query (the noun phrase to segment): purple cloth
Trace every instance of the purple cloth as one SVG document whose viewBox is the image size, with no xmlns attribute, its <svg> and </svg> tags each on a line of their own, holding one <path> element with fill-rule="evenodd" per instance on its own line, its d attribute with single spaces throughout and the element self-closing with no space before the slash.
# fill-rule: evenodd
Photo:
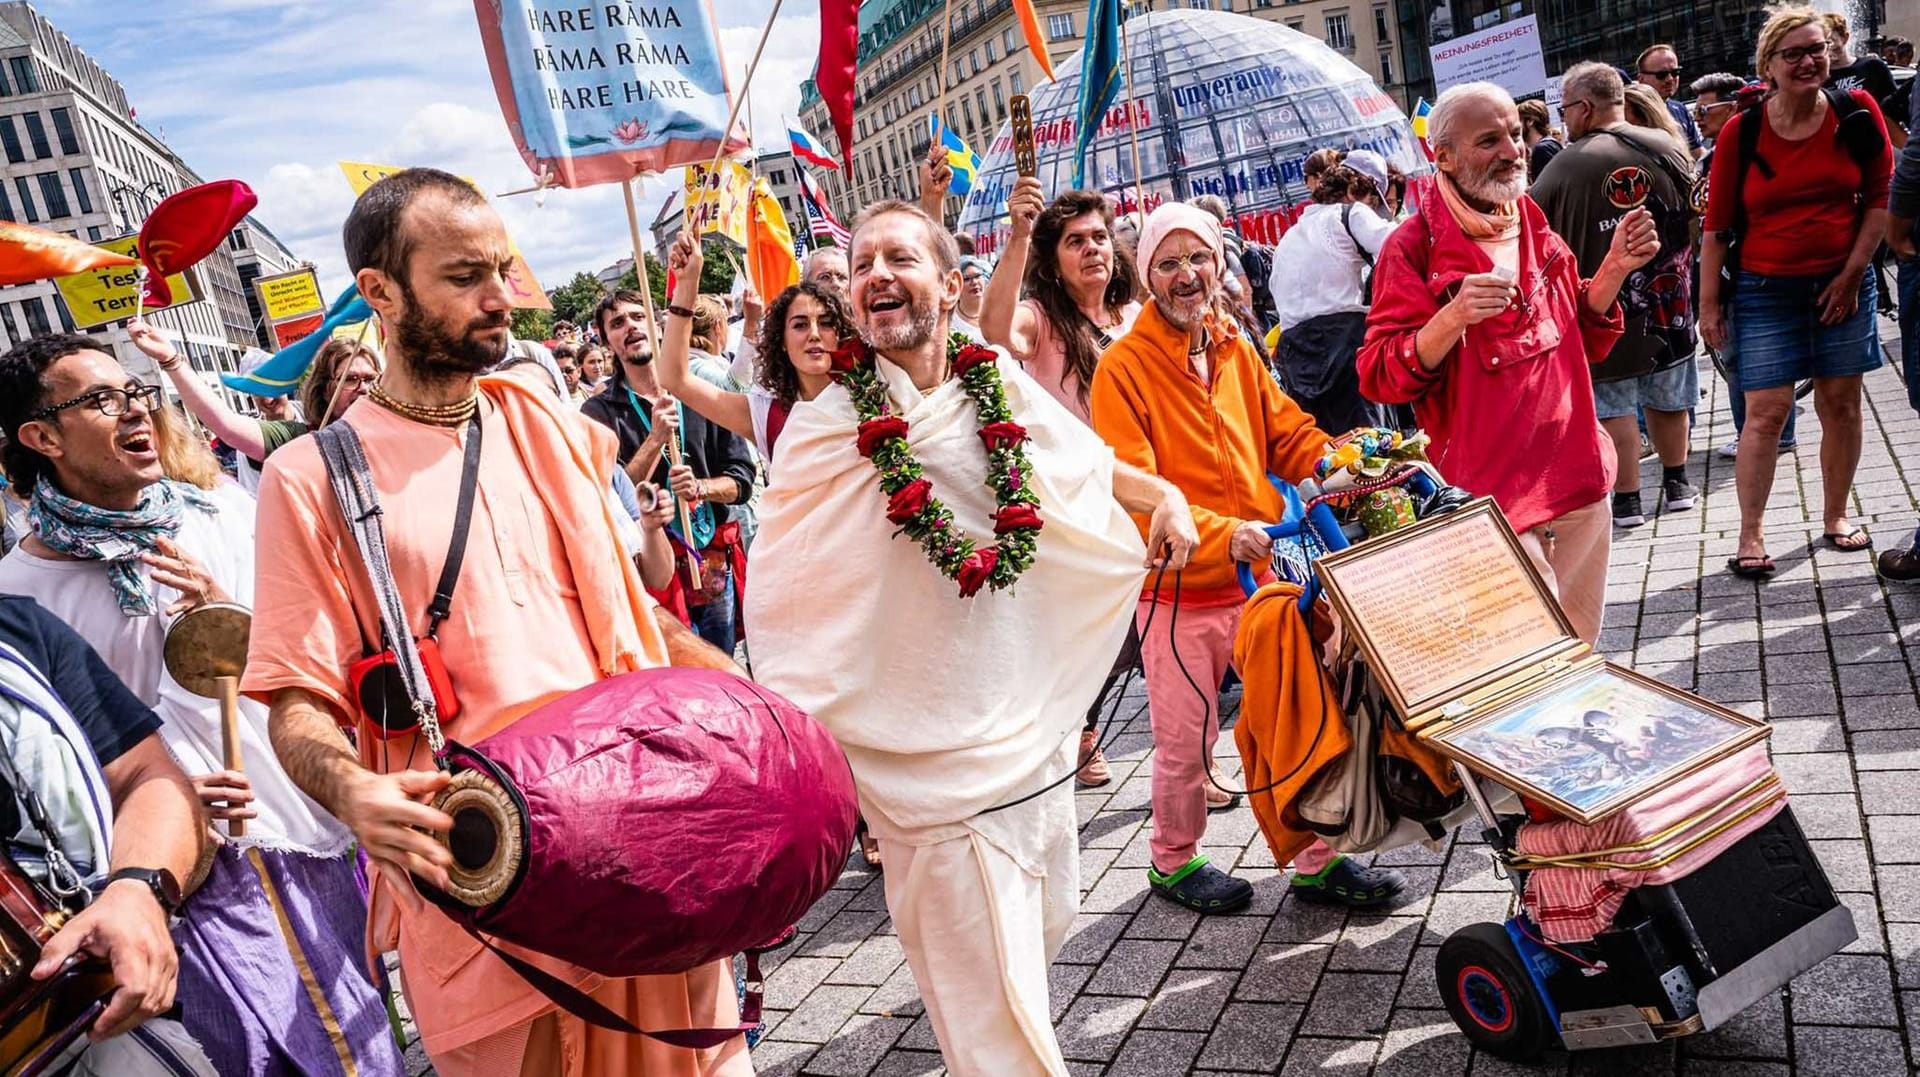
<svg viewBox="0 0 1920 1077">
<path fill-rule="evenodd" d="M 341 1053 L 347 1052 L 359 1077 L 400 1077 L 406 1073 L 381 998 L 363 962 L 367 907 L 357 884 L 353 855 L 321 858 L 294 852 L 229 846 L 219 849 L 207 879 L 185 904 L 176 934 L 181 954 L 178 995 L 185 1024 L 223 1076 L 349 1077 Z M 315 1004 L 314 991 L 320 992 L 327 1014 Z"/>
</svg>

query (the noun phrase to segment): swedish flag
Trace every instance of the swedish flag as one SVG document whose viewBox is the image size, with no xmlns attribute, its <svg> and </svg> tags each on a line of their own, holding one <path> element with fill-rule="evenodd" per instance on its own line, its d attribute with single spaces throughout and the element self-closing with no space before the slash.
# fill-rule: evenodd
<svg viewBox="0 0 1920 1077">
<path fill-rule="evenodd" d="M 1122 81 L 1120 44 L 1121 0 L 1091 0 L 1086 23 L 1086 37 L 1082 54 L 1079 91 L 1075 111 L 1076 139 L 1072 184 L 1075 189 L 1083 187 L 1087 151 L 1097 129 L 1118 94 Z"/>
<path fill-rule="evenodd" d="M 968 195 L 976 178 L 981 160 L 957 133 L 944 127 L 937 114 L 930 113 L 930 136 L 933 142 L 944 147 L 951 172 L 949 193 L 956 195 Z"/>
</svg>

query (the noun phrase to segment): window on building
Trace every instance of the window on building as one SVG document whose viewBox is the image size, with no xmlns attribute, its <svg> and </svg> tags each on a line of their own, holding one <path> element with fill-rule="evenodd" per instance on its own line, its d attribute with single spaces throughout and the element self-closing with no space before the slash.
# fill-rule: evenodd
<svg viewBox="0 0 1920 1077">
<path fill-rule="evenodd" d="M 972 75 L 979 75 L 983 67 L 979 58 L 978 49 L 970 50 L 968 56 L 969 65 Z"/>
<path fill-rule="evenodd" d="M 1006 108 L 1001 81 L 996 78 L 991 84 L 992 95 L 994 102 L 996 120 L 1004 120 L 1006 116 Z"/>
<path fill-rule="evenodd" d="M 97 243 L 104 237 L 104 230 L 99 226 L 89 226 L 87 231 L 90 242 Z"/>
<path fill-rule="evenodd" d="M 57 172 L 45 172 L 36 176 L 49 219 L 56 219 L 71 216 L 71 211 Z"/>
<path fill-rule="evenodd" d="M 972 136 L 976 128 L 971 98 L 962 94 L 960 101 L 965 121 L 965 130 L 968 137 Z"/>
<path fill-rule="evenodd" d="M 787 175 L 783 169 L 777 169 L 769 171 L 769 178 L 772 185 L 777 186 L 784 186 L 787 182 Z"/>
<path fill-rule="evenodd" d="M 34 296 L 22 300 L 22 305 L 30 335 L 38 336 L 50 333 L 52 330 L 40 297 Z"/>
<path fill-rule="evenodd" d="M 1003 30 L 1001 39 L 1002 43 L 1002 50 L 1005 54 L 1010 56 L 1016 52 L 1018 48 L 1013 28 L 1009 27 Z"/>
<path fill-rule="evenodd" d="M 1350 51 L 1354 48 L 1349 17 L 1346 11 L 1325 16 L 1325 32 L 1324 39 L 1329 46 L 1339 51 Z"/>
<path fill-rule="evenodd" d="M 989 65 L 998 61 L 998 43 L 994 40 L 990 38 L 985 43 L 986 61 Z"/>
<path fill-rule="evenodd" d="M 0 146 L 4 146 L 6 158 L 9 163 L 20 163 L 26 160 L 13 116 L 0 116 Z"/>
<path fill-rule="evenodd" d="M 10 341 L 16 343 L 23 341 L 25 337 L 21 332 L 11 306 L 0 302 L 0 323 L 4 323 L 6 333 Z"/>
<path fill-rule="evenodd" d="M 4 185 L 0 185 L 0 220 L 11 221 L 17 221 Z"/>
<path fill-rule="evenodd" d="M 1010 74 L 1010 90 L 1012 94 L 1017 95 L 1025 93 L 1023 72 L 1016 66 Z"/>
<path fill-rule="evenodd" d="M 27 176 L 15 177 L 15 189 L 21 203 L 21 212 L 26 223 L 38 223 L 41 218 L 32 197 L 30 187 Z"/>
<path fill-rule="evenodd" d="M 1388 43 L 1392 37 L 1388 9 L 1384 6 L 1378 6 L 1373 9 L 1376 40 L 1380 43 Z"/>
<path fill-rule="evenodd" d="M 36 159 L 44 159 L 53 156 L 43 120 L 36 111 L 21 115 Z"/>
<path fill-rule="evenodd" d="M 1395 81 L 1392 63 L 1392 54 L 1388 51 L 1380 51 L 1379 56 L 1380 80 L 1381 85 L 1390 85 Z"/>
<path fill-rule="evenodd" d="M 1297 32 L 1304 32 L 1304 20 L 1287 20 L 1285 24 L 1288 28 Z"/>
<path fill-rule="evenodd" d="M 1049 14 L 1047 21 L 1048 35 L 1051 40 L 1061 40 L 1076 37 L 1072 13 Z"/>
<path fill-rule="evenodd" d="M 4 66 L 0 66 L 0 99 L 11 95 L 12 91 L 7 78 Z"/>
<path fill-rule="evenodd" d="M 49 297 L 49 302 L 57 314 L 63 332 L 70 333 L 76 332 L 77 328 L 66 305 L 63 301 L 55 300 Z"/>
<path fill-rule="evenodd" d="M 909 88 L 909 107 L 916 109 L 921 105 L 922 99 L 919 85 L 917 84 Z"/>
<path fill-rule="evenodd" d="M 1271 8 L 1273 5 L 1273 0 L 1256 0 L 1258 8 Z"/>
<path fill-rule="evenodd" d="M 39 92 L 38 80 L 29 56 L 13 57 L 10 63 L 15 93 L 30 94 Z"/>
<path fill-rule="evenodd" d="M 1187 0 L 1187 7 L 1194 9 L 1205 10 L 1211 7 L 1209 0 Z"/>
<path fill-rule="evenodd" d="M 76 155 L 81 152 L 69 110 L 65 108 L 56 108 L 50 112 L 62 154 Z"/>
</svg>

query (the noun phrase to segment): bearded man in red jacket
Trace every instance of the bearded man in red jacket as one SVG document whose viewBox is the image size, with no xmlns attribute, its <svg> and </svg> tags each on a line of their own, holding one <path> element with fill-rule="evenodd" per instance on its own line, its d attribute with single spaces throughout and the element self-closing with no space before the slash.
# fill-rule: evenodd
<svg viewBox="0 0 1920 1077">
<path fill-rule="evenodd" d="M 1363 392 L 1371 401 L 1412 404 L 1418 421 L 1434 440 L 1429 456 L 1449 482 L 1495 499 L 1581 636 L 1592 644 L 1600 632 L 1610 540 L 1608 498 L 1615 476 L 1615 454 L 1597 419 L 1589 365 L 1605 358 L 1625 327 L 1615 298 L 1629 274 L 1658 254 L 1654 222 L 1644 207 L 1624 216 L 1602 263 L 1590 279 L 1581 279 L 1571 250 L 1527 196 L 1527 153 L 1515 102 L 1497 85 L 1481 82 L 1452 87 L 1437 101 L 1427 123 L 1438 172 L 1414 197 L 1416 213 L 1390 236 L 1378 257 L 1367 333 L 1357 361 Z"/>
</svg>

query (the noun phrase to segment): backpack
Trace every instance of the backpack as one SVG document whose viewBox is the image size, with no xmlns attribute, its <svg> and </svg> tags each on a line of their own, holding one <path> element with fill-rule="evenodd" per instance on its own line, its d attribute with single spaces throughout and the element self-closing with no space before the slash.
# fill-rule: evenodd
<svg viewBox="0 0 1920 1077">
<path fill-rule="evenodd" d="M 1758 167 L 1765 178 L 1772 179 L 1776 173 L 1759 152 L 1758 146 L 1763 121 L 1761 113 L 1770 94 L 1741 109 L 1737 145 L 1738 155 L 1732 227 L 1719 233 L 1728 248 L 1721 271 L 1722 279 L 1730 284 L 1738 280 L 1740 247 L 1749 226 L 1743 194 L 1749 168 Z M 1849 92 L 1823 86 L 1822 90 L 1836 118 L 1836 139 L 1864 173 L 1875 163 L 1885 147 L 1884 136 L 1873 122 L 1870 111 Z"/>
<path fill-rule="evenodd" d="M 1342 206 L 1341 219 L 1343 229 L 1353 243 L 1356 252 L 1362 260 L 1366 268 L 1362 288 L 1362 301 L 1370 307 L 1373 293 L 1373 277 L 1374 259 L 1360 243 L 1351 228 L 1351 215 L 1355 204 L 1350 202 Z"/>
<path fill-rule="evenodd" d="M 1270 258 L 1262 247 L 1249 242 L 1240 256 L 1241 265 L 1251 285 L 1253 303 L 1257 311 L 1268 312 L 1275 310 L 1275 303 L 1270 288 L 1272 266 Z"/>
</svg>

